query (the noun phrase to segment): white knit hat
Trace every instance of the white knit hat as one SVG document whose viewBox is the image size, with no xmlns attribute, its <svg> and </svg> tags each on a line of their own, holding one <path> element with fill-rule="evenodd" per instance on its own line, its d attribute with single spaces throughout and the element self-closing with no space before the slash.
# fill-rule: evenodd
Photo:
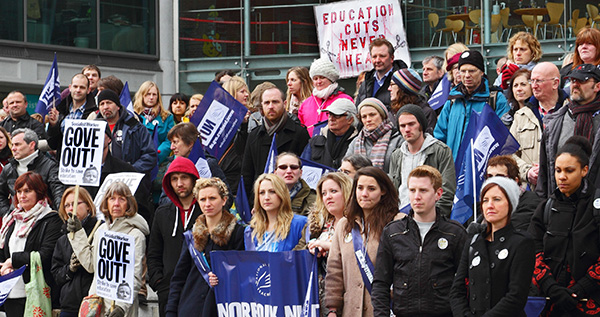
<svg viewBox="0 0 600 317">
<path fill-rule="evenodd" d="M 516 182 L 516 181 L 507 177 L 496 176 L 487 179 L 482 185 L 482 189 L 489 184 L 495 184 L 503 188 L 507 195 L 512 207 L 511 213 L 515 211 L 518 204 L 519 203 L 520 191 L 519 185 Z"/>
<path fill-rule="evenodd" d="M 328 79 L 332 82 L 336 82 L 340 75 L 334 64 L 326 58 L 320 58 L 313 61 L 310 68 L 309 72 L 311 79 L 318 75 L 322 76 Z"/>
</svg>

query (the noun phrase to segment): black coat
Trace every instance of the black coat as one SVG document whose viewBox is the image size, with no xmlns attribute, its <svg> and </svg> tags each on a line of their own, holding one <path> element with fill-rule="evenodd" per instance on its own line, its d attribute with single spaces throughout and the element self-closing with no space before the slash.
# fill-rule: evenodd
<svg viewBox="0 0 600 317">
<path fill-rule="evenodd" d="M 252 186 L 257 177 L 263 173 L 269 153 L 272 140 L 272 136 L 269 136 L 264 125 L 261 125 L 250 132 L 244 153 L 242 172 L 247 194 L 251 204 L 253 204 L 252 195 L 253 191 Z M 305 127 L 295 121 L 289 116 L 284 125 L 277 133 L 276 140 L 278 153 L 289 152 L 295 153 L 296 155 L 300 156 L 310 137 Z"/>
<path fill-rule="evenodd" d="M 550 286 L 557 284 L 562 287 L 566 287 L 571 284 L 582 287 L 587 294 L 583 296 L 589 299 L 587 305 L 590 310 L 596 309 L 600 299 L 599 277 L 595 272 L 600 271 L 600 237 L 598 220 L 593 215 L 596 188 L 586 180 L 578 190 L 569 197 L 565 196 L 557 190 L 551 195 L 552 203 L 551 211 L 545 219 L 544 212 L 546 201 L 541 202 L 533 217 L 528 231 L 534 236 L 537 258 L 534 282 L 546 296 Z M 564 268 L 565 266 L 569 268 L 568 272 Z M 593 299 L 594 305 L 590 299 Z"/>
<path fill-rule="evenodd" d="M 61 235 L 61 227 L 63 223 L 57 212 L 50 212 L 41 219 L 36 221 L 28 235 L 26 241 L 24 251 L 11 253 L 9 247 L 9 242 L 15 226 L 14 222 L 7 231 L 4 248 L 0 250 L 0 262 L 4 262 L 6 259 L 11 258 L 13 268 L 17 269 L 24 265 L 28 267 L 24 272 L 22 276 L 25 283 L 30 282 L 30 273 L 29 268 L 30 262 L 30 253 L 33 251 L 39 251 L 40 255 L 46 284 L 51 288 L 51 292 L 53 307 L 58 307 L 59 292 L 53 277 L 51 270 L 53 251 L 56 245 L 58 239 Z"/>
<path fill-rule="evenodd" d="M 48 187 L 48 196 L 52 200 L 51 205 L 56 209 L 58 209 L 65 187 L 58 177 L 58 163 L 53 159 L 40 152 L 39 152 L 37 157 L 27 166 L 28 171 L 39 173 Z M 14 187 L 16 180 L 19 176 L 16 167 L 18 163 L 13 157 L 0 173 L 0 216 L 7 214 L 13 208 L 8 196 L 14 197 L 15 193 Z"/>
<path fill-rule="evenodd" d="M 527 232 L 517 230 L 509 224 L 503 228 L 493 233 L 494 241 L 490 242 L 486 240 L 485 233 L 476 234 L 465 246 L 459 267 L 453 283 L 450 295 L 450 301 L 454 316 L 521 316 L 526 316 L 524 311 L 535 262 L 534 245 L 533 240 Z"/>
<path fill-rule="evenodd" d="M 248 137 L 248 123 L 243 123 L 240 128 L 240 129 L 236 134 L 228 149 L 218 161 L 218 165 L 224 174 L 226 179 L 222 179 L 229 185 L 230 192 L 234 195 L 236 195 L 242 169 L 242 161 L 244 154 L 245 147 Z"/>
<path fill-rule="evenodd" d="M 70 94 L 66 98 L 61 101 L 62 102 L 55 107 L 59 113 L 58 123 L 54 126 L 48 124 L 48 143 L 51 148 L 57 150 L 57 158 L 61 157 L 60 156 L 62 144 L 63 134 L 61 127 L 62 123 L 64 119 L 69 113 L 69 108 L 72 103 L 72 98 Z M 95 96 L 90 93 L 86 98 L 86 103 L 82 118 L 83 119 L 87 119 L 90 114 L 99 110 L 96 104 Z"/>
<path fill-rule="evenodd" d="M 452 285 L 454 275 L 458 267 L 467 237 L 465 230 L 458 222 L 447 219 L 439 214 L 436 221 L 426 235 L 423 244 L 418 226 L 412 217 L 407 217 L 389 223 L 383 230 L 377 256 L 372 292 L 372 300 L 375 316 L 389 315 L 390 305 L 390 286 L 393 281 L 393 299 L 392 310 L 396 316 L 410 316 L 425 315 L 429 316 L 446 315 L 451 315 L 451 309 L 448 296 Z"/>
<path fill-rule="evenodd" d="M 166 309 L 166 315 L 170 317 L 181 316 L 217 316 L 216 305 L 214 298 L 214 289 L 210 289 L 209 285 L 205 281 L 190 255 L 187 245 L 183 243 L 179 259 L 171 280 L 170 290 L 168 303 Z M 229 237 L 219 235 L 219 238 L 227 241 L 224 245 L 220 246 L 213 240 L 213 234 L 209 235 L 206 244 L 202 250 L 206 257 L 208 262 L 211 263 L 210 256 L 210 252 L 221 250 L 244 250 L 244 227 L 236 223 L 235 226 Z M 220 283 L 227 283 L 227 281 L 221 278 Z"/>
<path fill-rule="evenodd" d="M 14 130 L 24 128 L 28 128 L 32 130 L 37 134 L 39 139 L 47 139 L 47 136 L 45 128 L 43 124 L 37 120 L 33 118 L 27 113 L 14 120 L 10 117 L 10 115 L 3 120 L 0 124 L 2 127 L 6 129 L 10 135 Z"/>
<path fill-rule="evenodd" d="M 400 60 L 395 60 L 392 65 L 392 72 L 385 78 L 384 83 L 377 91 L 374 96 L 373 94 L 374 84 L 375 80 L 374 75 L 376 71 L 375 69 L 368 71 L 365 75 L 365 80 L 361 84 L 359 88 L 358 94 L 355 100 L 356 107 L 365 99 L 370 97 L 374 97 L 380 100 L 388 109 L 391 113 L 390 103 L 391 105 L 390 94 L 388 89 L 393 73 L 400 69 L 406 68 L 408 67 L 404 61 Z"/>
<path fill-rule="evenodd" d="M 60 309 L 65 312 L 74 313 L 78 313 L 82 299 L 87 296 L 93 279 L 94 274 L 87 272 L 81 265 L 74 273 L 69 269 L 71 257 L 73 253 L 72 247 L 68 239 L 66 229 L 66 224 L 62 229 L 63 234 L 57 241 L 52 258 L 52 274 L 56 283 L 56 289 L 59 293 L 60 305 Z M 89 217 L 83 220 L 82 225 L 88 237 L 96 224 L 97 220 L 95 217 Z"/>
<path fill-rule="evenodd" d="M 184 242 L 183 232 L 191 229 L 197 218 L 202 213 L 197 203 L 194 206 L 194 210 L 187 226 L 183 229 L 183 223 L 181 217 L 177 217 L 177 227 L 175 235 L 173 237 L 173 230 L 176 216 L 179 212 L 174 204 L 170 202 L 158 207 L 155 213 L 149 239 L 149 243 L 147 257 L 149 284 L 157 293 L 168 292 L 170 280 L 173 273 Z"/>
<path fill-rule="evenodd" d="M 345 132 L 350 135 L 337 137 L 327 129 L 325 128 L 321 130 L 321 134 L 312 136 L 309 141 L 309 143 L 302 154 L 302 158 L 308 159 L 314 162 L 337 169 L 341 166 L 342 160 L 346 153 L 349 146 L 358 134 L 360 132 L 355 128 L 350 126 L 351 132 Z M 339 147 L 337 155 L 334 155 L 333 148 Z M 328 141 L 329 137 L 330 138 L 336 138 Z"/>
<path fill-rule="evenodd" d="M 535 211 L 542 200 L 535 192 L 531 191 L 524 191 L 519 198 L 519 202 L 516 209 L 511 215 L 511 222 L 515 229 L 526 231 L 531 223 L 531 219 Z"/>
</svg>

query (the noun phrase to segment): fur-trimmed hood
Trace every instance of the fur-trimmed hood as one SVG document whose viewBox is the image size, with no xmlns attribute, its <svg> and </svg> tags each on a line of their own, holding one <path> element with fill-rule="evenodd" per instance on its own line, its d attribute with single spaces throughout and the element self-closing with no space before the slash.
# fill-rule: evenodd
<svg viewBox="0 0 600 317">
<path fill-rule="evenodd" d="M 220 221 L 214 229 L 212 233 L 209 232 L 206 222 L 206 216 L 203 214 L 198 217 L 192 229 L 192 233 L 193 235 L 195 248 L 201 251 L 205 248 L 209 238 L 218 246 L 225 246 L 229 241 L 237 222 L 235 216 L 226 211 L 223 211 Z"/>
</svg>

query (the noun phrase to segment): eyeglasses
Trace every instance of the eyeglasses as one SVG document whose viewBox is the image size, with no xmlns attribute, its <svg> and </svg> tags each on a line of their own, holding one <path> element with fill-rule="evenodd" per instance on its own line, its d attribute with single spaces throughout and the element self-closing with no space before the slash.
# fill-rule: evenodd
<svg viewBox="0 0 600 317">
<path fill-rule="evenodd" d="M 277 169 L 283 170 L 287 170 L 289 168 L 293 170 L 297 170 L 301 167 L 298 165 L 287 165 L 283 164 L 278 166 L 277 165 Z"/>
<path fill-rule="evenodd" d="M 547 81 L 553 81 L 559 78 L 553 77 L 555 78 L 543 79 L 531 79 L 528 81 L 530 85 L 538 85 L 543 83 Z"/>
</svg>

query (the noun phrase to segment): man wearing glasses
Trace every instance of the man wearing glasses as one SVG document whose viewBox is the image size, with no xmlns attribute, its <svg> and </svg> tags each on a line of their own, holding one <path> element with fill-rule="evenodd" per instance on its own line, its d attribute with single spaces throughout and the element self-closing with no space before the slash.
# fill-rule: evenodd
<svg viewBox="0 0 600 317">
<path fill-rule="evenodd" d="M 576 67 L 569 75 L 571 82 L 571 90 L 570 103 L 544 118 L 545 128 L 542 135 L 540 154 L 539 176 L 536 191 L 540 197 L 545 198 L 557 187 L 554 176 L 554 159 L 558 150 L 565 142 L 569 138 L 574 135 L 586 137 L 593 144 L 592 155 L 590 159 L 590 171 L 587 178 L 598 187 L 596 180 L 600 180 L 597 176 L 598 172 L 598 155 L 600 148 L 600 67 L 590 64 L 583 64 Z"/>
<path fill-rule="evenodd" d="M 439 140 L 447 144 L 452 150 L 454 161 L 456 159 L 465 131 L 467 128 L 472 111 L 481 112 L 486 104 L 490 104 L 499 117 L 507 113 L 510 107 L 507 103 L 505 96 L 500 92 L 495 92 L 495 98 L 491 95 L 489 87 L 489 82 L 485 73 L 484 62 L 483 57 L 479 51 L 470 50 L 462 53 L 458 61 L 461 83 L 456 86 L 450 91 L 448 100 L 443 107 L 434 130 L 434 137 Z"/>
</svg>

